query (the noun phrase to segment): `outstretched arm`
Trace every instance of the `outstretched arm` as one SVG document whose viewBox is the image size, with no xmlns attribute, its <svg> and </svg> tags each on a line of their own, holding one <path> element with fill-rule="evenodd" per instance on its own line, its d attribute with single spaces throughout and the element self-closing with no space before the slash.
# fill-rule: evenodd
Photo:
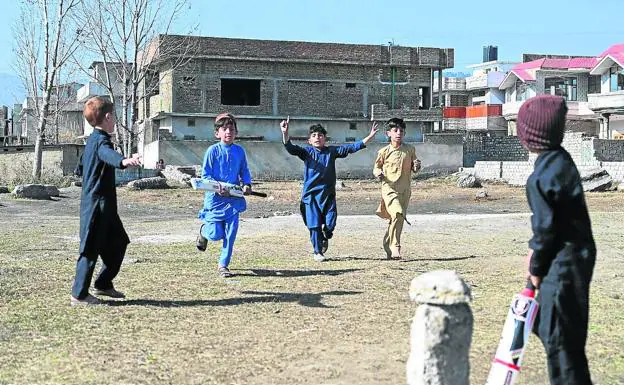
<svg viewBox="0 0 624 385">
<path fill-rule="evenodd" d="M 366 147 L 366 145 L 375 135 L 378 131 L 378 125 L 375 121 L 371 127 L 371 130 L 368 136 L 357 142 L 352 144 L 347 144 L 336 147 L 336 158 L 344 158 L 348 155 L 352 153 L 356 152 Z"/>
<path fill-rule="evenodd" d="M 131 166 L 139 166 L 141 163 L 138 154 L 133 154 L 133 156 L 129 158 L 125 158 L 119 153 L 114 150 L 112 144 L 109 140 L 103 140 L 99 145 L 97 150 L 99 158 L 104 162 L 114 167 L 119 168 L 125 168 Z"/>
<path fill-rule="evenodd" d="M 371 141 L 379 130 L 377 122 L 374 122 L 371 127 L 371 129 L 369 135 L 362 139 L 362 142 L 366 145 Z"/>
</svg>

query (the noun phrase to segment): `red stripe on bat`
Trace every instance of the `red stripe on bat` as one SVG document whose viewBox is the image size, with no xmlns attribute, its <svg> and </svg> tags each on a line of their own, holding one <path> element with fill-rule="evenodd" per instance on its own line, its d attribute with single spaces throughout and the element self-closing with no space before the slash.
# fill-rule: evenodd
<svg viewBox="0 0 624 385">
<path fill-rule="evenodd" d="M 515 370 L 519 372 L 520 371 L 520 367 L 516 365 L 503 361 L 497 358 L 495 358 L 494 363 L 498 363 L 507 367 L 511 369 Z"/>
</svg>

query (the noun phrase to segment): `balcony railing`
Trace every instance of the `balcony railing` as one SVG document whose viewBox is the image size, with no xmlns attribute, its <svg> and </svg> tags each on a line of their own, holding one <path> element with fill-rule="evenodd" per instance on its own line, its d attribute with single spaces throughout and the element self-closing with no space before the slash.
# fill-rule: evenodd
<svg viewBox="0 0 624 385">
<path fill-rule="evenodd" d="M 77 92 L 77 102 L 84 102 L 88 99 L 94 96 L 102 95 L 106 95 L 107 93 L 104 87 L 97 83 L 90 82 L 81 87 Z"/>
<path fill-rule="evenodd" d="M 594 111 L 613 110 L 624 110 L 624 91 L 616 91 L 608 93 L 600 94 L 588 94 L 588 108 Z"/>
<path fill-rule="evenodd" d="M 591 110 L 588 102 L 568 101 L 567 103 L 568 111 L 567 115 L 570 116 L 592 118 L 596 114 Z M 502 110 L 502 115 L 508 117 L 517 115 L 519 109 L 524 102 L 525 101 L 517 101 L 513 102 L 509 102 L 504 104 Z"/>
</svg>

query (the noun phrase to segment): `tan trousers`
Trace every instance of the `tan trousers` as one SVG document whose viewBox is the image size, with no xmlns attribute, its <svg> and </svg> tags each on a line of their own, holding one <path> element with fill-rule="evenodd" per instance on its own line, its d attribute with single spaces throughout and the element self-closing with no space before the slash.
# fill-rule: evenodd
<svg viewBox="0 0 624 385">
<path fill-rule="evenodd" d="M 384 236 L 383 245 L 385 253 L 388 258 L 396 257 L 400 257 L 400 240 L 403 227 L 404 219 L 402 214 L 396 214 L 396 216 L 389 221 L 388 227 Z"/>
</svg>

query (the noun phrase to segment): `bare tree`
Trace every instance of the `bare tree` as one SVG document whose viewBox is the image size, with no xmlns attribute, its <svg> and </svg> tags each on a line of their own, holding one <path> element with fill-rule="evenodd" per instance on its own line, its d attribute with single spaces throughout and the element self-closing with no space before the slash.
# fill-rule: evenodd
<svg viewBox="0 0 624 385">
<path fill-rule="evenodd" d="M 103 70 L 98 76 L 86 71 L 93 81 L 99 83 L 106 91 L 121 113 L 117 123 L 117 139 L 126 157 L 132 153 L 139 131 L 137 122 L 139 118 L 138 106 L 141 98 L 149 97 L 150 92 L 140 92 L 141 85 L 152 70 L 150 61 L 153 56 L 141 54 L 149 43 L 156 41 L 159 34 L 168 34 L 172 27 L 172 23 L 178 19 L 187 7 L 188 0 L 84 0 L 81 16 L 85 26 L 83 33 L 85 37 L 85 45 L 90 52 L 101 61 L 100 66 Z M 190 40 L 182 39 L 180 46 L 189 45 Z M 180 63 L 189 59 L 179 58 Z M 179 45 L 175 51 L 181 51 Z M 173 49 L 167 45 L 167 49 Z"/>
<path fill-rule="evenodd" d="M 43 146 L 45 139 L 47 123 L 50 118 L 51 98 L 61 70 L 67 64 L 79 45 L 79 30 L 72 15 L 82 0 L 21 0 L 21 11 L 19 20 L 14 29 L 14 37 L 16 42 L 15 53 L 16 60 L 15 67 L 23 82 L 27 91 L 27 97 L 32 98 L 37 123 L 35 145 L 35 154 L 32 171 L 32 175 L 35 180 L 39 180 L 41 176 Z"/>
</svg>

